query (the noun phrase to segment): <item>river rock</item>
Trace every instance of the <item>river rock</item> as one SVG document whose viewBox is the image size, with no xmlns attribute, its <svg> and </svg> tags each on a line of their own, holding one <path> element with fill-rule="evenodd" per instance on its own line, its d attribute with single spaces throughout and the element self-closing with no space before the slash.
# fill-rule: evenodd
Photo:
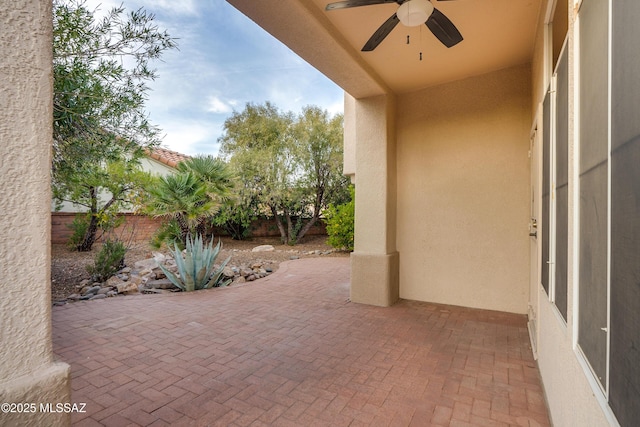
<svg viewBox="0 0 640 427">
<path fill-rule="evenodd" d="M 116 288 L 126 282 L 124 281 L 120 278 L 116 276 L 111 276 L 106 282 L 106 286 L 112 288 Z"/>
<path fill-rule="evenodd" d="M 143 282 L 143 278 L 140 275 L 133 273 L 132 273 L 129 278 L 129 282 L 132 283 L 136 283 L 134 284 L 139 285 Z"/>
<path fill-rule="evenodd" d="M 158 267 L 158 264 L 155 258 L 151 258 L 147 259 L 135 262 L 135 269 L 140 271 L 145 270 L 151 270 Z"/>
<path fill-rule="evenodd" d="M 164 279 L 149 280 L 146 284 L 147 288 L 160 289 L 172 289 L 177 287 L 168 279 L 164 278 Z"/>
<path fill-rule="evenodd" d="M 85 294 L 86 295 L 92 294 L 93 295 L 97 294 L 98 292 L 101 288 L 101 286 L 93 286 L 88 289 L 87 290 Z"/>
<path fill-rule="evenodd" d="M 152 269 L 152 273 L 155 275 L 155 279 L 163 279 L 167 277 L 160 267 L 155 267 L 157 268 Z"/>
<path fill-rule="evenodd" d="M 118 293 L 127 293 L 136 292 L 138 291 L 138 287 L 134 282 L 128 281 L 130 282 L 121 282 L 123 283 L 117 285 L 117 289 Z"/>
<path fill-rule="evenodd" d="M 157 264 L 161 264 L 165 262 L 166 258 L 167 257 L 163 254 L 159 252 L 154 251 L 153 253 L 152 251 L 153 260 L 154 258 L 157 263 Z"/>
</svg>

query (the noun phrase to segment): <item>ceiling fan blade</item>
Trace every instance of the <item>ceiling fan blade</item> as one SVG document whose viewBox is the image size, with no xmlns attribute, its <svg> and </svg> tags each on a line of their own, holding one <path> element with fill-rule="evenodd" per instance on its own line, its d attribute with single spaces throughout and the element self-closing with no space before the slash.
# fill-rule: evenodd
<svg viewBox="0 0 640 427">
<path fill-rule="evenodd" d="M 401 4 L 404 0 L 350 0 L 330 3 L 324 9 L 328 11 L 331 10 L 347 8 L 363 6 L 375 5 L 379 4 L 392 3 Z"/>
<path fill-rule="evenodd" d="M 439 10 L 435 9 L 425 24 L 431 31 L 445 46 L 449 48 L 457 44 L 463 40 L 463 37 L 453 23 L 443 14 Z"/>
<path fill-rule="evenodd" d="M 395 27 L 400 21 L 395 13 L 381 25 L 366 43 L 362 49 L 363 52 L 368 51 L 374 50 Z"/>
</svg>

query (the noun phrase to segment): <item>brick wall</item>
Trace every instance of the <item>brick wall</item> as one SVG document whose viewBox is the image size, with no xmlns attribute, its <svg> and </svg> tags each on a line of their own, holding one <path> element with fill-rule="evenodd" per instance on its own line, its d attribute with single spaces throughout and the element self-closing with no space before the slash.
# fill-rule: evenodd
<svg viewBox="0 0 640 427">
<path fill-rule="evenodd" d="M 149 240 L 161 223 L 161 219 L 158 219 L 147 216 L 131 214 L 121 214 L 125 216 L 125 223 L 115 230 L 116 235 L 122 235 L 124 240 L 128 240 L 130 233 L 133 233 L 133 241 L 140 241 Z M 74 220 L 76 213 L 54 212 L 51 215 L 51 240 L 53 244 L 62 243 L 66 243 L 72 234 L 72 230 L 68 227 Z"/>
<path fill-rule="evenodd" d="M 131 214 L 124 214 L 126 222 L 115 230 L 116 235 L 122 235 L 124 240 L 128 240 L 131 232 L 134 232 L 133 241 L 141 241 L 150 240 L 152 236 L 160 225 L 162 220 L 158 218 L 153 218 L 148 216 Z M 55 244 L 63 244 L 67 242 L 73 231 L 68 227 L 74 220 L 76 213 L 56 212 L 51 212 L 51 242 Z M 261 218 L 253 222 L 251 226 L 251 236 L 258 237 L 279 236 L 279 232 L 275 223 L 272 219 Z M 324 222 L 318 221 L 309 231 L 306 235 L 326 235 L 326 228 Z M 219 229 L 215 229 L 214 235 L 225 235 L 226 233 Z"/>
<path fill-rule="evenodd" d="M 260 219 L 253 221 L 250 228 L 251 232 L 250 236 L 258 237 L 275 236 L 280 236 L 280 234 L 276 224 L 273 219 L 260 218 Z M 324 221 L 319 221 L 310 228 L 306 235 L 326 235 L 326 227 Z"/>
</svg>

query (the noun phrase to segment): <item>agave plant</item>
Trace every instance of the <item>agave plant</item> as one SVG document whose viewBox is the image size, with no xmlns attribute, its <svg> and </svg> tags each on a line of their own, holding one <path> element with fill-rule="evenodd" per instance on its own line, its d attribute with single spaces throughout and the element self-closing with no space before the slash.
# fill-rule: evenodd
<svg viewBox="0 0 640 427">
<path fill-rule="evenodd" d="M 177 265 L 179 276 L 160 265 L 160 267 L 170 281 L 184 291 L 189 291 L 227 286 L 231 281 L 231 279 L 225 279 L 222 274 L 225 267 L 231 257 L 227 258 L 216 270 L 214 264 L 221 248 L 221 241 L 214 248 L 213 241 L 206 245 L 203 241 L 201 235 L 197 234 L 193 241 L 189 235 L 186 244 L 186 252 L 183 258 L 181 250 L 174 244 L 175 250 L 170 251 L 174 258 Z"/>
</svg>

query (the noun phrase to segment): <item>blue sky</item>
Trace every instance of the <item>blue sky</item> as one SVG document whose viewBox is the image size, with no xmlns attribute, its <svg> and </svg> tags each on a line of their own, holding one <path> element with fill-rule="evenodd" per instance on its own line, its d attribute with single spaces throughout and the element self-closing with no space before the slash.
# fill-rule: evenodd
<svg viewBox="0 0 640 427">
<path fill-rule="evenodd" d="M 178 38 L 179 49 L 166 53 L 162 62 L 153 63 L 159 74 L 158 80 L 150 83 L 151 90 L 147 104 L 147 110 L 153 123 L 159 126 L 165 134 L 162 145 L 170 149 L 187 154 L 216 154 L 218 150 L 218 137 L 222 134 L 224 121 L 235 111 L 242 111 L 247 102 L 258 103 L 270 101 L 283 111 L 300 112 L 305 105 L 316 105 L 334 114 L 343 111 L 343 91 L 290 50 L 223 0 L 88 0 L 86 5 L 91 9 L 99 6 L 102 12 L 122 3 L 128 11 L 142 7 L 155 14 L 158 27 L 167 30 L 172 37 Z"/>
</svg>

